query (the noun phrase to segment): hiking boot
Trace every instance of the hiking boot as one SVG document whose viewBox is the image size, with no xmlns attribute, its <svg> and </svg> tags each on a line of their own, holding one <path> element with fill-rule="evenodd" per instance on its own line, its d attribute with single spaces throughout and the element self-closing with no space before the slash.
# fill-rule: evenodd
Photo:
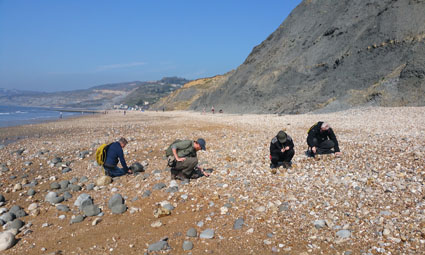
<svg viewBox="0 0 425 255">
<path fill-rule="evenodd" d="M 272 163 L 270 163 L 270 168 L 273 169 L 278 168 L 278 165 L 276 165 Z"/>
<path fill-rule="evenodd" d="M 292 164 L 291 162 L 283 162 L 283 166 L 282 164 L 283 168 L 289 169 L 287 168 L 291 168 Z"/>
<path fill-rule="evenodd" d="M 174 179 L 177 180 L 186 181 L 184 182 L 189 182 L 189 178 L 188 178 L 181 172 L 177 174 L 176 174 Z"/>
<path fill-rule="evenodd" d="M 307 150 L 305 153 L 306 156 L 309 157 L 313 157 L 314 159 L 315 155 L 311 150 Z"/>
</svg>

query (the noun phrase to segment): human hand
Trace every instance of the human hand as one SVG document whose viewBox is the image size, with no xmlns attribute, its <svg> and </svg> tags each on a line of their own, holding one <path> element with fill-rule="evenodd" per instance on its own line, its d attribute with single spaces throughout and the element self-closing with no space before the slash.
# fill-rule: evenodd
<svg viewBox="0 0 425 255">
<path fill-rule="evenodd" d="M 285 150 L 289 150 L 290 149 L 288 145 L 287 147 L 286 145 Z"/>
<path fill-rule="evenodd" d="M 312 152 L 315 153 L 316 153 L 316 147 L 312 147 Z"/>
<path fill-rule="evenodd" d="M 210 173 L 204 171 L 203 168 L 200 168 L 200 170 L 203 174 L 204 176 L 209 177 L 210 175 Z"/>
<path fill-rule="evenodd" d="M 340 152 L 335 152 L 335 156 L 338 157 L 339 157 L 343 154 Z"/>
<path fill-rule="evenodd" d="M 176 158 L 177 161 L 181 162 L 186 160 L 186 158 Z"/>
</svg>

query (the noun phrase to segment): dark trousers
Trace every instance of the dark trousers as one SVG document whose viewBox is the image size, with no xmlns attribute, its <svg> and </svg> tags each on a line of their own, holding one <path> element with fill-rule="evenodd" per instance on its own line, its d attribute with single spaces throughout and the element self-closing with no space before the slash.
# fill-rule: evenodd
<svg viewBox="0 0 425 255">
<path fill-rule="evenodd" d="M 186 176 L 184 177 L 189 177 L 191 176 L 193 172 L 195 167 L 198 165 L 198 161 L 197 157 L 185 157 L 187 158 L 183 161 L 177 161 L 175 167 L 173 168 L 174 172 L 178 172 L 177 173 L 181 172 Z"/>
<path fill-rule="evenodd" d="M 335 144 L 332 140 L 325 140 L 318 144 L 318 146 L 316 146 L 316 153 L 319 154 L 327 154 L 334 153 L 334 151 L 332 149 L 334 148 Z M 318 142 L 318 141 L 315 137 L 313 140 L 313 141 L 316 145 Z"/>
<path fill-rule="evenodd" d="M 109 166 L 104 166 L 105 174 L 106 175 L 112 177 L 116 177 L 121 176 L 127 174 L 127 173 L 123 168 L 119 168 L 118 166 L 113 167 Z"/>
<path fill-rule="evenodd" d="M 280 162 L 291 162 L 292 159 L 295 153 L 294 149 L 290 149 L 282 153 L 283 152 L 281 152 L 277 154 L 272 154 L 271 156 L 271 160 L 272 164 L 277 165 L 279 161 Z"/>
</svg>

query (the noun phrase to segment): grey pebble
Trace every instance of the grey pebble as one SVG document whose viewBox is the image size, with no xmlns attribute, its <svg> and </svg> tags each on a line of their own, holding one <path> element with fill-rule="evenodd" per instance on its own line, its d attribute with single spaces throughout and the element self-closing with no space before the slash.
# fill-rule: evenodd
<svg viewBox="0 0 425 255">
<path fill-rule="evenodd" d="M 114 194 L 108 202 L 108 208 L 110 208 L 110 209 L 115 206 L 118 205 L 124 204 L 124 200 L 122 196 L 119 194 Z"/>
<path fill-rule="evenodd" d="M 142 197 L 144 198 L 145 197 L 149 197 L 151 195 L 151 191 L 150 190 L 146 190 L 143 194 Z"/>
<path fill-rule="evenodd" d="M 127 209 L 127 206 L 124 204 L 118 204 L 114 206 L 111 209 L 112 213 L 115 214 L 120 214 L 124 213 Z"/>
<path fill-rule="evenodd" d="M 89 180 L 87 176 L 82 176 L 79 181 L 80 183 L 84 183 L 88 181 Z"/>
<path fill-rule="evenodd" d="M 336 234 L 338 237 L 343 238 L 349 238 L 351 236 L 351 232 L 348 230 L 339 230 Z"/>
<path fill-rule="evenodd" d="M 189 241 L 185 241 L 184 240 L 183 245 L 182 247 L 184 251 L 192 250 L 193 248 L 193 243 Z"/>
<path fill-rule="evenodd" d="M 233 229 L 236 230 L 238 230 L 242 228 L 244 223 L 244 219 L 240 217 L 240 218 L 237 219 L 234 223 Z"/>
<path fill-rule="evenodd" d="M 78 215 L 73 218 L 71 220 L 70 224 L 78 223 L 83 221 L 85 217 L 82 215 Z"/>
<path fill-rule="evenodd" d="M 67 191 L 63 193 L 64 200 L 70 200 L 68 199 L 72 198 L 72 194 Z"/>
<path fill-rule="evenodd" d="M 61 205 L 57 205 L 56 208 L 57 210 L 61 211 L 66 212 L 70 211 L 69 207 L 65 205 L 59 204 Z"/>
<path fill-rule="evenodd" d="M 314 220 L 314 225 L 316 229 L 320 229 L 326 226 L 326 224 L 325 220 L 316 220 L 315 222 Z"/>
<path fill-rule="evenodd" d="M 62 172 L 63 173 L 67 173 L 72 171 L 72 169 L 68 167 L 67 167 L 63 169 Z"/>
<path fill-rule="evenodd" d="M 210 239 L 214 237 L 214 230 L 212 229 L 205 229 L 205 230 L 201 232 L 200 237 L 200 238 L 205 239 Z"/>
<path fill-rule="evenodd" d="M 94 183 L 91 183 L 87 185 L 86 187 L 87 191 L 88 189 L 89 191 L 94 189 L 95 185 Z"/>
<path fill-rule="evenodd" d="M 77 177 L 73 177 L 70 181 L 71 184 L 77 183 L 78 182 L 78 178 Z"/>
<path fill-rule="evenodd" d="M 197 230 L 195 228 L 191 228 L 187 231 L 186 236 L 191 237 L 197 237 Z"/>
<path fill-rule="evenodd" d="M 174 193 L 178 192 L 179 189 L 178 186 L 174 186 L 169 188 L 165 191 L 168 193 Z"/>
<path fill-rule="evenodd" d="M 5 222 L 13 221 L 16 217 L 14 213 L 8 212 L 0 216 L 0 219 L 4 221 Z"/>
<path fill-rule="evenodd" d="M 150 244 L 148 247 L 148 252 L 155 251 L 166 250 L 170 249 L 170 247 L 167 241 L 162 240 L 153 244 Z"/>
<path fill-rule="evenodd" d="M 60 183 L 54 182 L 50 184 L 50 188 L 53 189 L 59 189 L 62 187 L 58 184 Z"/>
<path fill-rule="evenodd" d="M 18 230 L 26 224 L 21 220 L 19 219 L 16 219 L 14 220 L 8 224 L 7 229 L 16 229 Z"/>
<path fill-rule="evenodd" d="M 68 187 L 69 183 L 69 181 L 67 180 L 63 180 L 59 182 L 60 188 L 62 189 L 66 189 Z"/>
<path fill-rule="evenodd" d="M 99 214 L 100 212 L 101 214 L 101 212 L 100 208 L 96 205 L 92 204 L 93 205 L 89 205 L 83 206 L 82 210 L 85 216 L 95 216 Z"/>
<path fill-rule="evenodd" d="M 36 193 L 34 189 L 29 189 L 27 193 L 28 196 L 34 196 Z"/>
<path fill-rule="evenodd" d="M 163 183 L 158 183 L 154 185 L 152 189 L 155 190 L 160 190 L 166 187 L 167 186 Z"/>
</svg>

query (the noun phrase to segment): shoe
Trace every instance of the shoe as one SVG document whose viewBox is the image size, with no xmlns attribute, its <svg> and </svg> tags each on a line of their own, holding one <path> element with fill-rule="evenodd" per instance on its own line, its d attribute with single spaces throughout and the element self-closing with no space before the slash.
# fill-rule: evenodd
<svg viewBox="0 0 425 255">
<path fill-rule="evenodd" d="M 315 155 L 311 150 L 307 150 L 305 153 L 306 156 L 309 157 L 313 157 L 314 159 Z"/>
<path fill-rule="evenodd" d="M 283 162 L 283 166 L 282 164 L 283 168 L 284 168 L 288 169 L 292 167 L 292 162 Z"/>
<path fill-rule="evenodd" d="M 272 163 L 270 163 L 270 169 L 278 168 L 278 165 L 276 165 Z"/>
</svg>

